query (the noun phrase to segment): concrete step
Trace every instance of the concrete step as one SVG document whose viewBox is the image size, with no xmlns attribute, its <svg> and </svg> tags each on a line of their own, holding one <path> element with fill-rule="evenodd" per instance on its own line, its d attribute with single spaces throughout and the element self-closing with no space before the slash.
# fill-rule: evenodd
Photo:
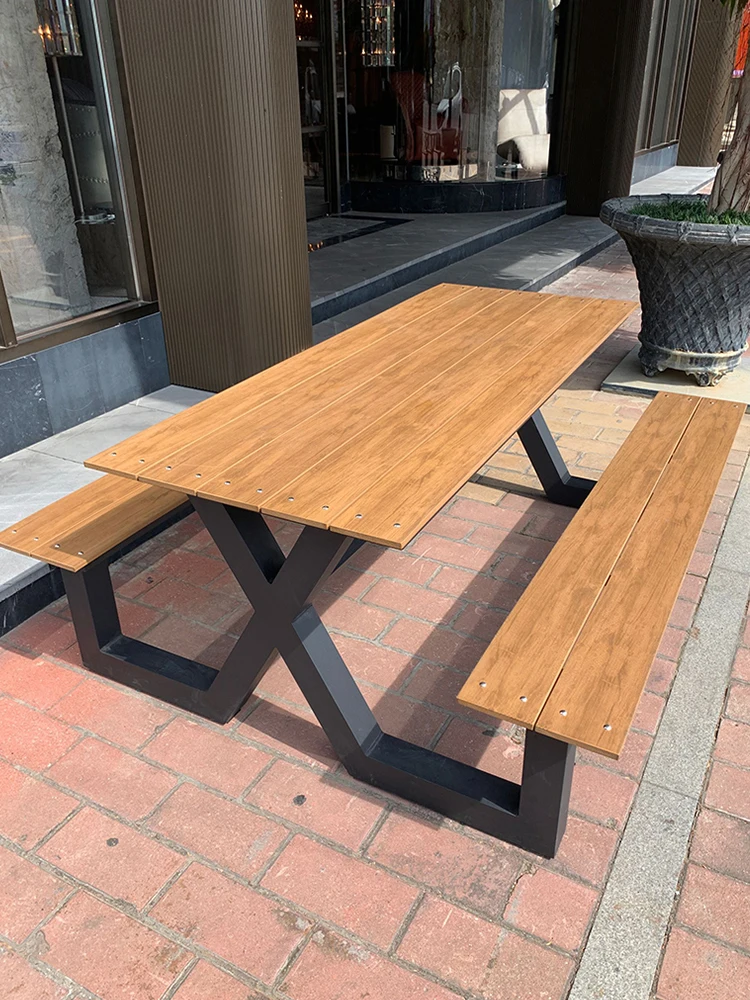
<svg viewBox="0 0 750 1000">
<path fill-rule="evenodd" d="M 541 208 L 499 213 L 475 213 L 459 215 L 431 215 L 390 217 L 406 223 L 311 253 L 309 257 L 313 323 L 319 323 L 480 253 L 558 218 L 564 211 L 564 203 Z"/>
<path fill-rule="evenodd" d="M 435 271 L 424 277 L 316 324 L 314 328 L 314 339 L 318 342 L 361 322 L 428 288 L 444 282 L 533 291 L 543 288 L 618 240 L 619 236 L 597 219 L 564 215 L 467 258 Z"/>
</svg>

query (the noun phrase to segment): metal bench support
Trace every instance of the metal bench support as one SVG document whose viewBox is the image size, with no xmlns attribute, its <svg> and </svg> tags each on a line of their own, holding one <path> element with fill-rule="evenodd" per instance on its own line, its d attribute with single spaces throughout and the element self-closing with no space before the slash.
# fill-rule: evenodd
<svg viewBox="0 0 750 1000">
<path fill-rule="evenodd" d="M 286 559 L 261 515 L 197 498 L 195 506 L 255 611 L 220 672 L 122 635 L 106 558 L 77 573 L 63 573 L 84 664 L 91 670 L 214 721 L 228 721 L 241 708 L 263 676 L 276 649 L 282 656 L 344 766 L 352 776 L 547 858 L 554 855 L 565 828 L 575 750 L 570 745 L 533 732 L 527 732 L 522 783 L 516 784 L 387 734 L 382 731 L 310 601 L 318 587 L 359 547 L 358 541 L 318 528 L 306 527 Z"/>
<path fill-rule="evenodd" d="M 240 710 L 266 671 L 276 650 L 281 655 L 344 766 L 352 776 L 536 854 L 553 857 L 565 830 L 575 751 L 569 744 L 529 731 L 526 735 L 522 782 L 518 785 L 383 732 L 363 697 L 311 602 L 317 588 L 360 546 L 356 540 L 321 529 L 306 526 L 286 559 L 261 514 L 197 498 L 192 501 L 255 611 L 220 672 L 122 635 L 106 558 L 77 573 L 63 573 L 84 664 L 93 671 L 182 708 L 218 722 L 228 721 Z"/>
<path fill-rule="evenodd" d="M 577 508 L 581 506 L 596 484 L 595 480 L 587 479 L 571 475 L 541 412 L 538 409 L 518 431 L 518 435 L 548 498 L 551 502 Z"/>
</svg>

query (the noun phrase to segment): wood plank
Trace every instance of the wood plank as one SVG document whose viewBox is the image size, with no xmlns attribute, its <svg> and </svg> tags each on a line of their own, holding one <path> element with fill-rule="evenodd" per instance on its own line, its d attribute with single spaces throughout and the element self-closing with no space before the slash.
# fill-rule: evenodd
<svg viewBox="0 0 750 1000">
<path fill-rule="evenodd" d="M 417 413 L 421 401 L 430 400 L 432 408 L 455 405 L 460 391 L 453 375 L 446 377 L 446 370 L 460 367 L 463 380 L 470 386 L 473 354 L 488 351 L 492 365 L 507 364 L 509 328 L 520 329 L 528 322 L 533 327 L 544 320 L 535 318 L 543 312 L 554 312 L 543 299 L 514 293 L 461 325 L 325 409 L 316 409 L 310 420 L 295 427 L 294 433 L 281 438 L 232 468 L 227 468 L 215 479 L 199 486 L 199 495 L 255 509 L 279 495 L 286 501 L 290 484 L 307 470 L 352 441 L 365 439 L 369 450 L 355 456 L 346 473 L 347 482 L 359 476 L 370 459 L 370 452 L 384 448 L 377 429 L 396 419 L 394 415 L 404 408 L 412 415 Z"/>
<path fill-rule="evenodd" d="M 545 733 L 614 758 L 620 754 L 662 637 L 745 410 L 741 404 L 703 399 L 586 623 L 534 727 Z"/>
<path fill-rule="evenodd" d="M 114 476 L 105 476 L 58 500 L 0 533 L 0 546 L 59 567 L 76 571 L 108 551 L 144 527 L 168 513 L 184 502 L 185 496 L 175 492 L 161 490 Z"/>
<path fill-rule="evenodd" d="M 294 481 L 288 481 L 261 505 L 264 512 L 323 527 L 329 526 L 343 510 L 371 485 L 390 473 L 439 426 L 471 407 L 478 394 L 505 377 L 512 377 L 529 366 L 527 359 L 539 352 L 546 353 L 546 345 L 566 318 L 577 318 L 586 308 L 586 301 L 539 296 L 537 308 L 499 332 L 493 340 L 458 360 L 449 370 L 357 433 L 351 434 L 342 446 L 329 454 Z M 474 444 L 460 432 L 453 443 L 457 451 L 464 452 Z"/>
<path fill-rule="evenodd" d="M 355 489 L 346 505 L 331 513 L 330 526 L 333 530 L 396 548 L 403 548 L 477 470 L 635 308 L 633 303 L 582 299 L 584 311 L 554 330 L 533 362 L 514 367 L 482 392 L 474 394 L 468 406 L 445 422 L 438 421 L 432 434 L 420 441 L 413 441 L 411 449 L 396 463 L 387 461 L 379 466 L 374 481 L 354 483 Z"/>
<path fill-rule="evenodd" d="M 533 729 L 569 654 L 629 538 L 635 524 L 643 512 L 697 408 L 698 398 L 661 393 L 650 405 L 584 504 L 550 553 L 458 695 L 459 703 Z"/>
<path fill-rule="evenodd" d="M 132 496 L 137 495 L 143 491 L 136 482 L 108 476 L 104 476 L 33 513 L 0 533 L 0 545 L 30 557 L 38 546 L 53 543 L 58 533 L 71 530 L 92 516 L 97 510 L 106 511 Z"/>
<path fill-rule="evenodd" d="M 135 479 L 146 465 L 150 465 L 173 453 L 178 440 L 186 443 L 199 439 L 219 424 L 223 424 L 320 375 L 328 368 L 358 354 L 370 346 L 402 332 L 412 324 L 424 322 L 426 316 L 440 313 L 446 306 L 474 290 L 470 286 L 443 284 L 428 290 L 361 324 L 276 365 L 122 442 L 97 454 L 84 463 L 87 467 Z"/>
<path fill-rule="evenodd" d="M 335 419 L 325 417 L 338 402 L 337 410 L 349 424 L 359 411 L 366 416 L 368 410 L 379 413 L 382 403 L 372 381 L 380 375 L 381 394 L 384 386 L 390 395 L 401 399 L 404 393 L 403 383 L 410 378 L 417 384 L 430 379 L 442 366 L 444 353 L 452 351 L 456 329 L 466 330 L 466 342 L 472 337 L 479 341 L 490 334 L 482 332 L 496 310 L 530 309 L 537 303 L 519 292 L 491 289 L 475 289 L 476 294 L 463 296 L 445 306 L 428 321 L 415 322 L 395 336 L 382 340 L 335 365 L 321 371 L 319 375 L 276 396 L 260 406 L 248 408 L 234 419 L 220 424 L 197 439 L 177 438 L 171 452 L 150 466 L 144 463 L 138 478 L 142 481 L 195 494 L 205 480 L 217 478 L 222 486 L 236 464 L 248 461 L 255 452 L 276 441 L 284 442 L 286 434 L 294 444 L 307 426 L 309 437 L 319 445 L 341 429 Z"/>
</svg>

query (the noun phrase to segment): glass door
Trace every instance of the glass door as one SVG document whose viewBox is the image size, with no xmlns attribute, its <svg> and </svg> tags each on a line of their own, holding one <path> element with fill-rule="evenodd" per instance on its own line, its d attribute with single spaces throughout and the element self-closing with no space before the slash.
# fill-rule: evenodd
<svg viewBox="0 0 750 1000">
<path fill-rule="evenodd" d="M 294 0 L 298 79 L 302 135 L 303 163 L 307 218 L 314 218 L 338 211 L 338 175 L 336 150 L 335 87 L 331 42 L 332 28 L 330 0 Z"/>
</svg>

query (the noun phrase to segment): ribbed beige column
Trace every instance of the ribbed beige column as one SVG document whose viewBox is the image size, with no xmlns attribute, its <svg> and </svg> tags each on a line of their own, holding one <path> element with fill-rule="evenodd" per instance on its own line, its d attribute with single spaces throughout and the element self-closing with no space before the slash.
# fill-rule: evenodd
<svg viewBox="0 0 750 1000">
<path fill-rule="evenodd" d="M 126 80 L 128 85 L 172 381 L 207 390 L 220 390 L 309 346 L 312 341 L 293 7 L 291 0 L 115 0 Z"/>
<path fill-rule="evenodd" d="M 713 0 L 700 0 L 691 68 L 686 95 L 678 158 L 678 165 L 695 166 L 714 166 L 721 146 L 737 42 L 738 26 L 728 7 Z"/>
</svg>

